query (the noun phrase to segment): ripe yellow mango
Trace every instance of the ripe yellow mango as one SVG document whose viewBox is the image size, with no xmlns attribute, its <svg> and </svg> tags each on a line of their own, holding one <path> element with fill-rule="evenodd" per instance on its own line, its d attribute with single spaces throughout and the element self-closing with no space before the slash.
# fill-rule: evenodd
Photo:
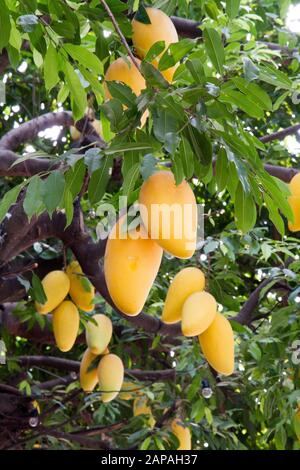
<svg viewBox="0 0 300 470">
<path fill-rule="evenodd" d="M 147 423 L 150 428 L 154 427 L 156 422 L 153 416 L 151 408 L 148 403 L 147 397 L 145 396 L 139 396 L 134 400 L 133 407 L 133 412 L 134 416 L 144 415 L 148 415 Z"/>
<path fill-rule="evenodd" d="M 66 274 L 68 275 L 70 282 L 70 288 L 69 293 L 73 301 L 77 306 L 77 307 L 86 312 L 91 312 L 94 308 L 93 300 L 95 295 L 95 288 L 91 283 L 83 274 L 81 267 L 77 261 L 72 261 L 69 265 L 66 270 Z"/>
<path fill-rule="evenodd" d="M 300 172 L 298 172 L 291 180 L 289 183 L 289 188 L 292 195 L 295 196 L 300 197 Z"/>
<path fill-rule="evenodd" d="M 68 277 L 66 273 L 59 270 L 54 271 L 50 272 L 43 278 L 42 282 L 43 288 L 47 298 L 46 302 L 43 304 L 36 302 L 35 305 L 37 312 L 42 314 L 46 314 L 50 312 L 56 308 L 64 299 L 67 295 L 69 291 L 70 287 L 70 282 Z"/>
<path fill-rule="evenodd" d="M 65 352 L 70 350 L 75 343 L 79 328 L 80 318 L 78 310 L 76 306 L 73 302 L 69 301 L 63 301 L 53 312 L 52 323 L 53 321 L 53 330 L 57 346 L 61 351 Z"/>
<path fill-rule="evenodd" d="M 101 392 L 101 400 L 105 403 L 112 401 L 116 397 L 120 391 L 122 387 L 124 376 L 124 367 L 121 359 L 117 356 L 113 354 L 107 354 L 101 358 L 98 367 L 98 375 L 99 387 Z"/>
<path fill-rule="evenodd" d="M 86 328 L 86 341 L 89 348 L 92 353 L 98 355 L 104 353 L 111 339 L 113 328 L 110 318 L 103 314 L 97 314 L 92 317 L 96 324 L 91 321 L 88 322 Z"/>
<path fill-rule="evenodd" d="M 292 232 L 296 232 L 300 230 L 300 173 L 297 173 L 291 180 L 289 184 L 289 189 L 292 195 L 288 197 L 288 202 L 292 210 L 294 218 L 294 221 L 288 221 L 288 226 L 290 231 Z"/>
<path fill-rule="evenodd" d="M 294 221 L 289 221 L 288 224 L 289 230 L 292 232 L 296 232 L 300 230 L 300 197 L 296 196 L 292 196 L 288 197 L 288 202 L 292 210 L 294 217 Z"/>
<path fill-rule="evenodd" d="M 125 59 L 120 57 L 110 64 L 106 72 L 105 77 L 104 87 L 105 95 L 105 99 L 108 100 L 112 98 L 107 86 L 105 82 L 112 81 L 119 81 L 130 87 L 137 97 L 140 95 L 143 89 L 146 89 L 146 83 L 144 78 L 135 65 L 130 57 L 128 57 Z M 141 118 L 141 126 L 143 127 L 147 119 L 148 115 L 148 110 L 146 110 Z M 140 60 L 136 58 L 136 63 L 141 64 Z"/>
<path fill-rule="evenodd" d="M 224 316 L 219 313 L 217 313 L 213 322 L 199 337 L 200 346 L 205 357 L 209 364 L 219 373 L 226 375 L 231 375 L 234 370 L 234 335 L 229 321 Z"/>
<path fill-rule="evenodd" d="M 97 366 L 90 370 L 88 370 L 93 362 L 97 357 L 97 355 L 92 353 L 91 350 L 87 348 L 82 358 L 80 365 L 80 383 L 81 387 L 84 391 L 89 392 L 93 391 L 98 382 Z"/>
<path fill-rule="evenodd" d="M 138 315 L 142 309 L 145 303 L 159 269 L 162 257 L 163 251 L 155 242 L 150 239 L 142 227 L 131 230 L 127 233 L 124 229 L 124 225 L 126 216 L 122 216 L 113 228 L 108 238 L 104 260 L 104 272 L 107 285 L 110 295 L 116 307 L 124 313 L 130 316 Z"/>
<path fill-rule="evenodd" d="M 180 420 L 176 419 L 172 421 L 171 426 L 172 433 L 176 436 L 179 441 L 179 447 L 175 450 L 191 450 L 191 434 L 189 428 L 184 425 Z"/>
<path fill-rule="evenodd" d="M 202 271 L 195 267 L 186 267 L 176 274 L 168 290 L 162 315 L 162 320 L 166 323 L 175 323 L 181 320 L 183 306 L 188 297 L 193 293 L 201 291 L 205 288 L 205 277 Z"/>
<path fill-rule="evenodd" d="M 195 292 L 188 297 L 184 303 L 182 311 L 182 331 L 183 335 L 188 337 L 200 335 L 202 333 L 210 326 L 214 319 L 216 315 L 217 311 L 217 304 L 215 299 L 212 295 L 207 292 Z"/>
<path fill-rule="evenodd" d="M 158 171 L 150 176 L 142 185 L 139 198 L 140 211 L 143 223 L 152 239 L 156 241 L 165 250 L 176 257 L 183 258 L 189 258 L 194 254 L 196 247 L 197 225 L 197 206 L 194 194 L 190 186 L 184 179 L 177 187 L 173 173 L 169 171 Z"/>
<path fill-rule="evenodd" d="M 150 24 L 145 24 L 134 19 L 132 22 L 132 29 L 133 33 L 132 38 L 133 44 L 139 57 L 144 58 L 150 49 L 157 41 L 165 41 L 165 49 L 167 49 L 170 44 L 178 42 L 178 35 L 175 26 L 169 17 L 162 11 L 158 9 L 149 7 L 145 9 L 151 22 Z M 176 66 L 174 66 L 162 72 L 165 78 L 170 82 L 172 81 Z M 153 61 L 153 66 L 158 67 L 159 57 Z"/>
</svg>

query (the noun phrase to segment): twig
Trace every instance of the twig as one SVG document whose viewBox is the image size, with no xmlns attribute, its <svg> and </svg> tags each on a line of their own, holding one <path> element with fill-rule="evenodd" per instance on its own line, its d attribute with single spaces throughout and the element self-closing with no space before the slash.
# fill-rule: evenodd
<svg viewBox="0 0 300 470">
<path fill-rule="evenodd" d="M 126 49 L 130 58 L 135 66 L 141 74 L 141 72 L 140 67 L 129 46 L 113 14 L 106 2 L 105 0 L 100 0 L 110 19 L 113 24 L 116 31 L 119 36 L 122 43 Z"/>
<path fill-rule="evenodd" d="M 300 129 L 300 124 L 295 124 L 277 132 L 264 136 L 259 139 L 261 142 L 266 143 L 270 142 L 274 140 L 282 140 L 286 137 L 290 135 L 296 134 Z"/>
</svg>

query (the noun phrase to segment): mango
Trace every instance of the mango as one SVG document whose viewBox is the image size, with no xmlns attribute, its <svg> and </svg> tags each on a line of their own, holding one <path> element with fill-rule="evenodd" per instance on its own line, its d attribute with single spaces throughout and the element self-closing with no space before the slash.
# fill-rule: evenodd
<svg viewBox="0 0 300 470">
<path fill-rule="evenodd" d="M 296 232 L 300 230 L 300 173 L 297 173 L 291 180 L 289 184 L 289 189 L 292 195 L 288 197 L 288 202 L 292 210 L 294 218 L 294 221 L 289 220 L 288 223 L 289 230 L 292 232 Z"/>
<path fill-rule="evenodd" d="M 143 227 L 131 230 L 128 232 L 123 228 L 126 221 L 126 216 L 122 216 L 113 228 L 108 238 L 104 260 L 104 273 L 109 293 L 114 303 L 119 310 L 129 316 L 136 316 L 142 310 L 159 269 L 162 257 L 163 251 L 157 244 L 148 237 Z"/>
<path fill-rule="evenodd" d="M 291 180 L 289 183 L 289 189 L 292 195 L 298 197 L 300 197 L 300 172 L 298 172 Z"/>
<path fill-rule="evenodd" d="M 112 336 L 113 328 L 111 320 L 106 315 L 102 314 L 97 314 L 92 317 L 96 324 L 91 321 L 88 322 L 86 328 L 86 341 L 89 348 L 92 353 L 99 355 L 104 353 L 110 341 Z"/>
<path fill-rule="evenodd" d="M 183 335 L 188 337 L 200 335 L 202 333 L 210 326 L 214 319 L 216 315 L 217 311 L 217 304 L 215 299 L 212 295 L 207 292 L 195 292 L 188 297 L 184 303 L 182 311 L 182 331 Z"/>
<path fill-rule="evenodd" d="M 288 202 L 292 210 L 294 217 L 294 221 L 289 221 L 288 224 L 289 230 L 292 232 L 296 232 L 300 230 L 300 197 L 296 196 L 289 196 L 288 198 Z"/>
<path fill-rule="evenodd" d="M 133 33 L 132 38 L 133 44 L 139 57 L 144 58 L 150 49 L 157 41 L 165 41 L 165 51 L 170 44 L 178 42 L 178 35 L 175 26 L 169 17 L 162 11 L 158 9 L 149 7 L 145 9 L 151 22 L 150 24 L 145 24 L 135 19 L 132 22 L 132 29 Z M 176 69 L 176 65 L 161 72 L 168 82 L 172 82 L 173 76 Z M 159 59 L 163 53 L 151 63 L 156 67 L 158 66 Z"/>
<path fill-rule="evenodd" d="M 50 312 L 56 308 L 64 299 L 67 295 L 69 291 L 70 287 L 70 282 L 68 277 L 66 273 L 59 270 L 54 271 L 50 272 L 43 278 L 42 283 L 45 294 L 47 298 L 46 302 L 43 304 L 36 302 L 35 305 L 37 312 L 41 314 L 46 314 Z"/>
<path fill-rule="evenodd" d="M 80 318 L 78 310 L 76 306 L 73 302 L 67 300 L 62 302 L 53 312 L 52 320 L 54 336 L 56 341 L 57 346 L 61 351 L 66 352 L 70 350 L 73 346 L 76 340 L 79 328 Z"/>
<path fill-rule="evenodd" d="M 70 289 L 69 293 L 73 301 L 77 306 L 77 307 L 86 312 L 91 312 L 94 308 L 93 300 L 95 295 L 95 288 L 91 283 L 83 274 L 81 267 L 77 261 L 72 261 L 69 265 L 66 270 L 66 274 L 68 275 L 70 282 Z"/>
<path fill-rule="evenodd" d="M 156 422 L 153 416 L 151 408 L 148 403 L 147 397 L 143 395 L 144 396 L 139 396 L 134 400 L 133 407 L 133 412 L 134 416 L 144 415 L 148 415 L 147 422 L 148 426 L 152 428 L 154 427 Z"/>
<path fill-rule="evenodd" d="M 199 337 L 199 341 L 203 354 L 210 365 L 218 372 L 227 376 L 232 374 L 234 370 L 234 335 L 229 321 L 224 316 L 219 313 L 217 313 L 213 322 Z"/>
<path fill-rule="evenodd" d="M 117 356 L 113 354 L 107 354 L 101 358 L 98 367 L 98 375 L 99 387 L 101 392 L 101 400 L 105 403 L 112 401 L 118 394 L 121 390 L 124 377 L 124 367 L 121 359 Z"/>
<path fill-rule="evenodd" d="M 172 421 L 171 426 L 172 433 L 176 436 L 179 441 L 179 447 L 175 450 L 191 450 L 191 434 L 189 428 L 184 425 L 179 419 L 176 419 Z"/>
<path fill-rule="evenodd" d="M 197 226 L 197 206 L 194 194 L 188 183 L 184 180 L 177 187 L 173 173 L 169 171 L 158 171 L 150 176 L 143 184 L 140 191 L 139 198 L 140 212 L 143 223 L 147 230 L 151 239 L 156 241 L 161 247 L 169 253 L 179 258 L 190 258 L 194 253 L 196 248 Z"/>
<path fill-rule="evenodd" d="M 125 59 L 120 57 L 110 64 L 106 72 L 104 85 L 105 99 L 108 100 L 112 98 L 112 97 L 105 82 L 112 81 L 119 81 L 130 87 L 136 96 L 138 96 L 141 94 L 142 90 L 146 89 L 146 83 L 144 78 L 135 65 L 130 57 L 128 57 Z M 141 128 L 145 123 L 148 116 L 148 110 L 146 110 L 141 118 Z M 136 62 L 140 65 L 140 60 L 136 58 Z"/>
<path fill-rule="evenodd" d="M 88 370 L 93 362 L 97 357 L 97 355 L 92 353 L 89 348 L 87 348 L 81 360 L 80 367 L 80 384 L 82 389 L 87 392 L 92 392 L 96 386 L 98 382 L 97 366 L 90 370 Z"/>
<path fill-rule="evenodd" d="M 205 277 L 202 271 L 195 267 L 188 267 L 183 269 L 178 273 L 175 276 L 168 290 L 162 315 L 162 320 L 166 323 L 175 323 L 181 320 L 183 307 L 184 303 L 190 295 L 196 292 L 201 291 L 205 288 Z"/>
</svg>

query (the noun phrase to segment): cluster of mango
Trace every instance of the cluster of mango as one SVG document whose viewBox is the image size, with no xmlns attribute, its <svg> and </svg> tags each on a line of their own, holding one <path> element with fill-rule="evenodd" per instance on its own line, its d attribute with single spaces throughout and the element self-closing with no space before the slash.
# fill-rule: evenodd
<svg viewBox="0 0 300 470">
<path fill-rule="evenodd" d="M 101 400 L 105 403 L 109 402 L 116 398 L 120 391 L 124 380 L 124 366 L 122 361 L 117 355 L 109 353 L 108 346 L 112 336 L 113 328 L 111 320 L 105 314 L 95 314 L 88 323 L 86 329 L 86 341 L 88 347 L 82 358 L 80 366 L 80 383 L 83 390 L 87 392 L 92 392 L 98 383 L 101 393 Z"/>
<path fill-rule="evenodd" d="M 219 373 L 226 375 L 232 374 L 234 369 L 234 335 L 229 321 L 217 311 L 217 304 L 215 299 L 212 295 L 205 291 L 205 277 L 202 271 L 195 267 L 188 267 L 181 270 L 174 278 L 168 290 L 162 316 L 162 320 L 166 323 L 175 323 L 181 321 L 181 327 L 183 335 L 189 337 L 198 336 L 199 341 L 203 354 L 210 365 Z"/>
<path fill-rule="evenodd" d="M 190 258 L 194 253 L 196 246 L 197 218 L 197 206 L 193 191 L 185 180 L 176 186 L 173 174 L 169 171 L 158 171 L 149 177 L 143 184 L 139 195 L 140 211 L 142 223 L 139 228 L 128 231 L 126 238 L 122 229 L 126 217 L 122 216 L 112 230 L 107 241 L 104 263 L 104 273 L 109 292 L 117 308 L 128 316 L 138 315 L 143 308 L 160 266 L 163 253 L 163 249 L 174 256 L 181 258 Z M 230 323 L 224 316 L 217 312 L 217 304 L 213 296 L 205 291 L 205 276 L 198 268 L 190 267 L 184 269 L 175 276 L 167 294 L 162 319 L 167 323 L 182 322 L 182 331 L 185 336 L 198 336 L 205 357 L 215 370 L 229 376 L 234 370 L 234 338 Z M 153 208 L 158 206 L 177 207 L 179 212 L 169 211 L 168 217 L 152 217 Z M 186 206 L 190 207 L 190 217 L 184 220 L 184 231 L 179 225 L 183 223 L 183 219 L 177 216 L 183 213 Z"/>
<path fill-rule="evenodd" d="M 94 288 L 88 279 L 83 275 L 81 267 L 76 260 L 70 263 L 65 272 L 60 270 L 51 271 L 42 279 L 42 284 L 46 298 L 44 303 L 35 302 L 35 306 L 38 313 L 45 314 L 52 312 L 52 318 L 53 330 L 57 346 L 61 351 L 66 352 L 72 348 L 76 340 L 79 328 L 80 321 L 80 317 L 78 309 L 88 312 L 92 311 L 94 307 L 93 301 L 95 293 Z M 65 298 L 69 295 L 71 300 Z"/>
<path fill-rule="evenodd" d="M 144 59 L 152 46 L 159 41 L 164 41 L 165 47 L 164 51 L 151 62 L 158 69 L 158 63 L 160 58 L 166 49 L 172 44 L 178 42 L 178 37 L 177 32 L 170 18 L 165 13 L 158 9 L 149 7 L 146 10 L 150 23 L 145 24 L 135 19 L 132 22 L 132 43 L 139 58 L 135 58 L 135 62 L 140 66 L 140 59 Z M 112 62 L 108 68 L 105 75 L 105 81 L 120 81 L 129 86 L 138 97 L 144 88 L 146 90 L 146 83 L 144 78 L 129 56 L 125 58 L 121 57 Z M 177 66 L 175 65 L 161 72 L 164 77 L 167 81 L 172 82 Z M 144 125 L 148 116 L 148 111 L 145 111 L 141 119 L 141 125 Z M 106 85 L 105 88 L 105 98 L 110 100 L 111 96 Z"/>
</svg>

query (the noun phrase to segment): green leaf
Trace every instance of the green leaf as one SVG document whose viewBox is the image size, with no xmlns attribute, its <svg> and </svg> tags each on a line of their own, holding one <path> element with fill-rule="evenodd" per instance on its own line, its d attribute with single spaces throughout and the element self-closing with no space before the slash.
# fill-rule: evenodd
<svg viewBox="0 0 300 470">
<path fill-rule="evenodd" d="M 74 120 L 76 121 L 83 117 L 84 115 L 87 104 L 86 94 L 82 86 L 79 78 L 71 64 L 65 61 L 63 66 L 65 75 L 66 82 L 72 96 L 72 108 Z"/>
<path fill-rule="evenodd" d="M 65 184 L 64 174 L 58 170 L 54 170 L 56 171 L 51 172 L 47 179 L 43 180 L 42 189 L 42 193 L 43 201 L 48 212 L 51 217 L 54 210 L 58 208 L 63 196 Z"/>
<path fill-rule="evenodd" d="M 240 4 L 240 0 L 226 0 L 226 12 L 230 19 L 231 19 L 235 18 L 238 14 Z"/>
<path fill-rule="evenodd" d="M 269 217 L 271 221 L 272 221 L 279 233 L 283 236 L 285 232 L 284 223 L 276 205 L 270 196 L 266 193 L 264 193 L 264 199 L 267 206 L 267 208 L 269 212 Z"/>
<path fill-rule="evenodd" d="M 262 65 L 260 64 L 259 68 L 260 72 L 259 75 L 259 79 L 276 87 L 285 89 L 290 90 L 292 89 L 292 83 L 288 76 L 283 72 L 279 70 L 272 65 L 268 64 Z"/>
<path fill-rule="evenodd" d="M 257 343 L 253 341 L 252 341 L 249 346 L 248 350 L 252 357 L 258 362 L 261 360 L 262 354 L 261 350 Z"/>
<path fill-rule="evenodd" d="M 207 166 L 211 163 L 212 157 L 212 147 L 211 143 L 206 134 L 201 132 L 190 124 L 183 130 L 183 135 L 186 137 L 190 144 L 192 149 L 202 165 Z"/>
<path fill-rule="evenodd" d="M 196 83 L 202 84 L 204 82 L 205 78 L 205 74 L 203 65 L 200 59 L 196 59 L 186 60 L 185 65 L 190 72 L 192 76 Z"/>
<path fill-rule="evenodd" d="M 113 155 L 117 153 L 129 152 L 133 151 L 137 152 L 138 151 L 151 151 L 153 148 L 150 142 L 125 142 L 123 143 L 112 144 L 109 148 L 105 150 L 105 154 L 108 155 Z"/>
<path fill-rule="evenodd" d="M 44 60 L 44 77 L 46 90 L 50 91 L 58 82 L 59 81 L 58 68 L 58 55 L 56 50 L 52 44 L 53 43 L 50 43 L 47 50 Z"/>
<path fill-rule="evenodd" d="M 273 111 L 277 111 L 280 107 L 281 105 L 286 99 L 289 95 L 289 93 L 291 92 L 287 91 L 283 93 L 283 94 L 278 97 L 273 105 Z"/>
<path fill-rule="evenodd" d="M 221 38 L 218 32 L 214 29 L 210 28 L 206 28 L 203 33 L 204 41 L 206 50 L 208 55 L 217 71 L 222 74 L 225 61 L 225 56 L 224 49 Z"/>
<path fill-rule="evenodd" d="M 253 199 L 252 195 L 248 193 L 245 193 L 243 187 L 241 183 L 239 183 L 236 190 L 235 201 L 235 210 L 236 224 L 238 229 L 245 233 L 249 231 L 255 225 L 256 219 L 256 206 Z"/>
<path fill-rule="evenodd" d="M 45 304 L 47 300 L 47 296 L 46 295 L 41 281 L 38 276 L 34 273 L 33 273 L 32 277 L 32 281 L 33 295 L 35 300 L 41 304 Z"/>
<path fill-rule="evenodd" d="M 243 60 L 243 66 L 245 78 L 249 82 L 258 78 L 259 76 L 259 68 L 252 62 L 250 58 L 246 57 L 244 57 Z"/>
<path fill-rule="evenodd" d="M 98 75 L 103 74 L 103 64 L 96 55 L 88 50 L 85 46 L 72 44 L 70 43 L 65 43 L 63 47 L 73 59 L 77 61 L 81 65 L 89 69 Z"/>
<path fill-rule="evenodd" d="M 91 148 L 86 151 L 84 155 L 84 162 L 88 169 L 89 174 L 91 174 L 101 166 L 101 161 L 103 157 L 103 154 L 99 148 Z"/>
<path fill-rule="evenodd" d="M 94 204 L 100 201 L 105 193 L 107 184 L 109 180 L 110 176 L 110 172 L 112 165 L 112 159 L 109 157 L 103 157 L 101 166 L 98 170 L 94 171 L 91 177 L 88 188 L 88 194 L 91 204 Z"/>
<path fill-rule="evenodd" d="M 211 408 L 205 407 L 204 409 L 204 413 L 208 424 L 211 425 L 213 422 L 213 418 L 212 413 L 210 409 Z"/>
<path fill-rule="evenodd" d="M 285 450 L 287 437 L 286 434 L 286 432 L 283 425 L 277 427 L 274 437 L 275 445 L 277 450 Z"/>
<path fill-rule="evenodd" d="M 169 87 L 169 83 L 167 81 L 163 76 L 153 65 L 148 62 L 142 60 L 141 65 L 141 71 L 147 82 L 151 86 L 156 88 L 166 89 Z"/>
<path fill-rule="evenodd" d="M 34 30 L 37 24 L 38 26 L 39 21 L 38 17 L 36 15 L 32 14 L 27 14 L 29 15 L 24 15 L 19 17 L 17 21 L 18 25 L 19 25 L 22 27 L 23 31 L 28 33 L 34 31 Z"/>
<path fill-rule="evenodd" d="M 135 95 L 130 87 L 120 82 L 114 81 L 107 81 L 106 84 L 110 93 L 112 97 L 118 100 L 123 104 L 128 107 L 136 106 L 135 105 L 136 95 Z"/>
<path fill-rule="evenodd" d="M 10 208 L 12 204 L 14 204 L 16 201 L 20 192 L 24 185 L 24 183 L 22 183 L 18 185 L 7 191 L 3 197 L 0 202 L 0 223 L 3 220 Z"/>
<path fill-rule="evenodd" d="M 165 41 L 156 41 L 151 47 L 147 53 L 145 57 L 145 61 L 151 62 L 165 50 Z"/>
<path fill-rule="evenodd" d="M 27 189 L 25 198 L 23 204 L 24 210 L 30 220 L 34 214 L 38 214 L 44 206 L 43 204 L 42 187 L 42 180 L 36 175 L 31 179 Z"/>
<path fill-rule="evenodd" d="M 65 228 L 67 228 L 71 223 L 73 219 L 74 210 L 73 201 L 73 195 L 71 191 L 71 190 L 66 187 L 64 191 L 62 204 L 61 204 L 63 209 L 65 210 L 66 218 L 66 223 Z"/>
<path fill-rule="evenodd" d="M 0 0 L 0 52 L 2 52 L 2 50 L 8 43 L 10 38 L 11 26 L 9 11 L 4 0 Z"/>
<path fill-rule="evenodd" d="M 128 172 L 125 176 L 123 184 L 123 188 L 122 192 L 123 196 L 127 196 L 128 197 L 133 191 L 135 187 L 135 185 L 140 173 L 140 170 L 139 163 L 137 163 L 131 167 Z"/>
<path fill-rule="evenodd" d="M 176 134 L 179 129 L 179 124 L 175 117 L 171 116 L 166 110 L 161 108 L 155 107 L 152 114 L 153 120 L 153 131 L 156 138 L 161 142 L 165 143 L 166 139 L 166 135 L 171 133 Z"/>
<path fill-rule="evenodd" d="M 173 66 L 181 60 L 187 53 L 193 49 L 195 45 L 195 41 L 191 39 L 185 38 L 175 43 L 171 44 L 162 56 L 159 61 L 158 67 L 160 71 L 165 70 Z"/>
<path fill-rule="evenodd" d="M 248 97 L 242 93 L 228 88 L 222 90 L 222 94 L 220 96 L 220 101 L 228 103 L 236 106 L 242 110 L 247 114 L 252 117 L 257 118 L 263 118 L 264 114 L 263 110 L 258 105 L 255 101 L 253 101 Z"/>
<path fill-rule="evenodd" d="M 151 24 L 151 21 L 143 4 L 141 2 L 137 11 L 134 18 L 135 20 L 144 24 Z"/>
<path fill-rule="evenodd" d="M 122 117 L 123 112 L 123 108 L 121 103 L 120 101 L 115 99 L 112 99 L 102 105 L 101 106 L 101 110 L 105 116 L 109 121 L 111 125 L 111 130 L 114 131 L 118 129 L 118 125 Z"/>
<path fill-rule="evenodd" d="M 122 160 L 122 173 L 123 179 L 132 166 L 139 162 L 140 158 L 140 156 L 139 151 L 136 151 L 132 150 L 125 153 Z"/>
<path fill-rule="evenodd" d="M 71 194 L 73 198 L 75 198 L 79 192 L 82 186 L 86 170 L 84 163 L 82 158 L 76 162 L 74 166 L 69 169 L 65 174 L 65 190 L 70 191 Z"/>
<path fill-rule="evenodd" d="M 173 160 L 172 170 L 175 178 L 176 185 L 178 185 L 183 181 L 185 174 L 184 176 L 184 172 L 181 158 L 179 153 L 177 152 L 174 157 Z"/>
<path fill-rule="evenodd" d="M 140 169 L 140 172 L 144 181 L 148 179 L 150 176 L 156 172 L 156 166 L 157 162 L 155 157 L 151 154 L 145 154 L 143 158 Z"/>
<path fill-rule="evenodd" d="M 219 192 L 223 191 L 226 187 L 227 180 L 229 175 L 228 170 L 228 161 L 226 152 L 224 148 L 221 148 L 218 153 L 217 159 L 216 162 L 216 178 L 218 189 Z"/>
<path fill-rule="evenodd" d="M 184 173 L 187 179 L 189 179 L 193 176 L 194 172 L 194 155 L 192 149 L 188 140 L 183 136 L 182 137 L 179 146 L 180 157 L 181 157 Z"/>
<path fill-rule="evenodd" d="M 249 83 L 240 77 L 237 77 L 232 80 L 239 90 L 245 94 L 247 98 L 256 103 L 263 109 L 271 111 L 272 109 L 272 102 L 268 94 L 258 85 L 253 83 Z"/>
</svg>

